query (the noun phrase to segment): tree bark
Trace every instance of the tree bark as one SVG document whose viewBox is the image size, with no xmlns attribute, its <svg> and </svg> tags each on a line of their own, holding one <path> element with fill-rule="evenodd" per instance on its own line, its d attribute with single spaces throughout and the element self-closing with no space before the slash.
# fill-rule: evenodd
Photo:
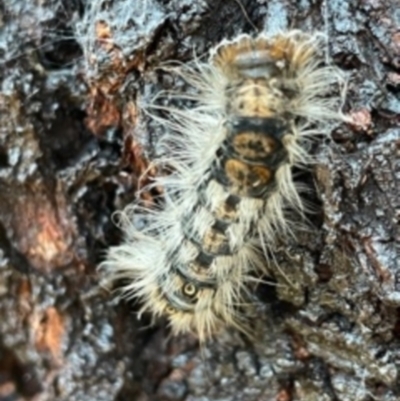
<svg viewBox="0 0 400 401">
<path fill-rule="evenodd" d="M 399 400 L 400 330 L 400 231 L 400 4 L 395 0 L 324 1 L 256 0 L 108 0 L 79 1 L 45 0 L 39 3 L 8 0 L 0 6 L 1 26 L 0 169 L 0 400 L 145 400 L 336 401 Z M 355 123 L 332 126 L 332 139 L 313 148 L 318 164 L 303 178 L 313 190 L 310 200 L 319 212 L 310 216 L 312 229 L 286 244 L 278 255 L 280 270 L 272 272 L 279 285 L 258 287 L 254 324 L 255 340 L 249 341 L 230 330 L 201 350 L 193 337 L 170 338 L 163 321 L 148 329 L 149 321 L 135 319 L 136 305 L 112 302 L 110 294 L 100 288 L 96 267 L 107 247 L 122 240 L 111 220 L 111 214 L 133 200 L 142 174 L 157 151 L 157 140 L 162 134 L 161 128 L 144 124 L 138 116 L 137 96 L 179 84 L 157 67 L 168 61 L 190 62 L 194 53 L 201 55 L 223 39 L 242 33 L 269 33 L 293 28 L 328 33 L 329 59 L 349 74 L 349 87 L 344 111 Z"/>
</svg>

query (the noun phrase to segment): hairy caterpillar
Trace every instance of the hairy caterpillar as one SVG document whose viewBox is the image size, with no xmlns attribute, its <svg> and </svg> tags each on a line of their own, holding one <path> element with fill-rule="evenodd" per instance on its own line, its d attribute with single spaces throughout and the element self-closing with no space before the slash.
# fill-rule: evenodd
<svg viewBox="0 0 400 401">
<path fill-rule="evenodd" d="M 203 341 L 225 325 L 234 326 L 244 330 L 241 307 L 246 299 L 247 284 L 253 271 L 265 269 L 267 253 L 271 252 L 276 235 L 291 233 L 290 224 L 284 211 L 288 206 L 302 211 L 302 203 L 292 177 L 292 167 L 310 162 L 305 144 L 309 138 L 326 131 L 325 123 L 333 119 L 341 119 L 337 97 L 328 96 L 332 84 L 342 81 L 342 74 L 334 67 L 321 65 L 319 53 L 324 42 L 321 34 L 309 34 L 295 30 L 269 37 L 261 35 L 255 38 L 243 34 L 231 41 L 224 41 L 212 50 L 208 63 L 196 62 L 194 67 L 182 67 L 181 76 L 198 91 L 195 95 L 181 95 L 185 99 L 196 99 L 196 106 L 186 110 L 171 109 L 169 121 L 162 121 L 172 132 L 164 143 L 168 159 L 160 159 L 159 164 L 171 164 L 174 171 L 170 176 L 157 178 L 155 184 L 164 187 L 166 192 L 165 208 L 145 210 L 148 224 L 141 228 L 134 227 L 132 215 L 142 208 L 137 204 L 128 206 L 121 216 L 121 223 L 125 236 L 124 244 L 109 249 L 107 258 L 100 266 L 107 280 L 124 279 L 126 284 L 120 290 L 127 297 L 138 297 L 143 303 L 142 311 L 150 311 L 154 316 L 167 315 L 174 333 L 192 331 Z"/>
</svg>

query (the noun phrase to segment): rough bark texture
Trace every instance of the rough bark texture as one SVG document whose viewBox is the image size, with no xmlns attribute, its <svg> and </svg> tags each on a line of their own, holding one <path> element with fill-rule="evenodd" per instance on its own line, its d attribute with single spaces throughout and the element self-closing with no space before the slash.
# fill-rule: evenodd
<svg viewBox="0 0 400 401">
<path fill-rule="evenodd" d="M 0 53 L 1 61 L 0 130 L 0 400 L 91 400 L 282 401 L 391 401 L 400 400 L 400 268 L 399 264 L 400 172 L 400 5 L 397 0 L 197 0 L 90 0 L 86 6 L 77 1 L 48 0 L 38 1 L 4 0 L 0 5 Z M 202 351 L 191 337 L 169 339 L 163 323 L 152 329 L 134 317 L 134 306 L 112 303 L 108 293 L 99 289 L 95 267 L 107 246 L 121 240 L 110 219 L 111 213 L 133 199 L 139 177 L 156 151 L 157 130 L 138 123 L 135 94 L 174 86 L 170 76 L 154 69 L 166 60 L 190 61 L 194 50 L 200 55 L 221 40 L 243 32 L 273 31 L 294 27 L 306 30 L 322 30 L 328 32 L 331 59 L 351 75 L 345 111 L 354 118 L 355 124 L 332 126 L 332 141 L 313 150 L 322 162 L 305 178 L 315 189 L 312 201 L 319 199 L 319 214 L 313 217 L 315 228 L 295 241 L 282 247 L 290 251 L 279 254 L 281 270 L 290 278 L 290 287 L 278 271 L 274 278 L 284 286 L 259 287 L 254 327 L 256 341 L 243 340 L 237 333 L 225 333 Z"/>
</svg>

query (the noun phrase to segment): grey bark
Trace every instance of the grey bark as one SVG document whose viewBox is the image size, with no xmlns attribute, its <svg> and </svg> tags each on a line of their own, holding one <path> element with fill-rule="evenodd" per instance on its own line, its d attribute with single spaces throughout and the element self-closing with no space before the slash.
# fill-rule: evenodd
<svg viewBox="0 0 400 401">
<path fill-rule="evenodd" d="M 150 400 L 221 401 L 225 400 L 334 401 L 399 400 L 400 324 L 399 220 L 400 216 L 400 3 L 387 0 L 344 1 L 234 0 L 197 1 L 183 0 L 96 0 L 83 4 L 77 1 L 45 0 L 39 5 L 18 0 L 6 0 L 0 7 L 0 80 L 0 400 Z M 332 140 L 312 149 L 320 163 L 303 179 L 314 189 L 309 201 L 318 206 L 311 231 L 284 245 L 278 257 L 281 269 L 293 285 L 258 287 L 253 329 L 256 339 L 250 342 L 231 330 L 201 349 L 191 336 L 170 339 L 163 321 L 149 330 L 147 320 L 137 321 L 134 312 L 137 305 L 113 303 L 108 292 L 100 290 L 96 267 L 107 246 L 120 242 L 119 233 L 110 220 L 112 212 L 134 199 L 139 177 L 156 151 L 160 128 L 137 124 L 136 94 L 171 88 L 178 83 L 156 68 L 168 60 L 187 61 L 221 41 L 242 32 L 270 32 L 292 28 L 326 31 L 329 38 L 329 58 L 351 76 L 345 110 L 358 124 L 332 126 Z M 278 283 L 285 283 L 281 272 L 273 272 Z"/>
</svg>

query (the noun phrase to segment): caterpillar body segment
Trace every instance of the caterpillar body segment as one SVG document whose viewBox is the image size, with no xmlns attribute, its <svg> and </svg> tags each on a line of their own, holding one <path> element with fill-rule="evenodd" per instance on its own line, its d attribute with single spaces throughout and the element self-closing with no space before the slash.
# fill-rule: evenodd
<svg viewBox="0 0 400 401">
<path fill-rule="evenodd" d="M 148 224 L 140 229 L 134 226 L 132 215 L 140 205 L 130 205 L 122 215 L 121 223 L 125 234 L 124 244 L 109 249 L 107 258 L 100 266 L 107 280 L 124 279 L 127 284 L 120 289 L 123 296 L 140 298 L 143 305 L 142 311 L 149 311 L 155 316 L 167 316 L 174 333 L 194 332 L 202 342 L 227 325 L 246 331 L 245 306 L 252 272 L 264 269 L 266 252 L 273 253 L 275 236 L 290 234 L 292 223 L 284 212 L 289 207 L 302 211 L 302 203 L 291 174 L 293 166 L 311 162 L 305 144 L 317 133 L 323 133 L 329 120 L 342 118 L 338 109 L 338 97 L 329 96 L 333 83 L 342 82 L 341 73 L 333 67 L 321 65 L 320 53 L 324 43 L 321 37 L 294 30 L 268 38 L 262 34 L 255 38 L 243 34 L 233 41 L 224 41 L 213 50 L 208 63 L 195 62 L 195 67 L 183 67 L 179 73 L 197 90 L 196 94 L 181 97 L 196 100 L 196 106 L 187 110 L 169 109 L 170 119 L 163 122 L 169 130 L 165 142 L 169 162 L 175 169 L 171 175 L 157 178 L 155 185 L 164 187 L 167 196 L 163 210 L 148 210 Z M 146 110 L 152 116 L 152 104 Z M 166 159 L 160 159 L 159 164 L 165 164 Z"/>
</svg>

